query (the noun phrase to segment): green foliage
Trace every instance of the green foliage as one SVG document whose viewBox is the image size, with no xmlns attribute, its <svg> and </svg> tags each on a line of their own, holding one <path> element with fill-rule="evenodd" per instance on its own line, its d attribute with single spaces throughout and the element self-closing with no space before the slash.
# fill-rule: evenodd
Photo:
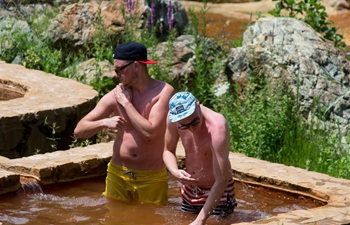
<svg viewBox="0 0 350 225">
<path fill-rule="evenodd" d="M 268 74 L 262 69 L 258 70 L 256 59 L 248 59 L 250 67 L 255 69 L 249 74 L 249 80 L 241 80 L 240 83 L 233 83 L 229 85 L 223 95 L 217 97 L 214 109 L 224 115 L 228 122 L 230 127 L 231 143 L 231 151 L 242 153 L 248 156 L 292 166 L 296 166 L 304 169 L 328 174 L 332 176 L 350 179 L 350 174 L 349 169 L 350 157 L 342 141 L 343 137 L 339 129 L 335 132 L 336 128 L 329 125 L 323 121 L 329 121 L 327 111 L 348 93 L 347 92 L 328 107 L 320 104 L 320 98 L 315 98 L 312 105 L 311 114 L 313 118 L 306 121 L 302 114 L 298 111 L 299 105 L 299 84 L 297 84 L 297 92 L 295 96 L 291 93 L 283 80 L 284 75 L 279 79 L 279 83 L 271 84 L 272 81 Z"/>
<path fill-rule="evenodd" d="M 13 21 L 9 22 L 7 27 L 3 27 L 3 29 L 0 36 L 0 60 L 10 63 L 17 57 L 22 58 L 24 58 L 24 52 L 26 52 L 31 46 L 35 46 L 39 42 L 37 42 L 35 37 L 30 33 L 23 30 L 22 29 L 24 28 L 18 28 L 16 29 L 17 24 Z"/>
<path fill-rule="evenodd" d="M 82 147 L 86 147 L 93 143 L 93 142 L 88 139 L 78 139 L 74 137 L 73 138 L 73 142 L 68 146 L 71 148 Z"/>
<path fill-rule="evenodd" d="M 324 109 L 316 99 L 311 110 L 314 117 L 308 123 L 298 111 L 298 103 L 294 97 L 287 91 L 287 87 L 275 89 L 268 86 L 264 76 L 257 76 L 255 77 L 246 84 L 240 85 L 236 84 L 228 89 L 225 94 L 217 98 L 215 109 L 224 115 L 228 122 L 230 127 L 231 143 L 231 151 L 242 153 L 248 156 L 283 164 L 302 168 L 307 170 L 321 172 L 335 177 L 350 178 L 349 166 L 350 164 L 350 156 L 346 150 L 342 141 L 342 136 L 340 131 L 334 133 L 334 127 L 327 126 L 323 121 Z"/>
<path fill-rule="evenodd" d="M 173 83 L 172 76 L 168 76 L 172 73 L 171 68 L 172 64 L 173 66 L 174 47 L 173 42 L 177 36 L 177 33 L 175 29 L 171 29 L 169 34 L 167 38 L 168 39 L 166 43 L 166 50 L 165 55 L 162 60 L 162 64 L 157 64 L 150 67 L 149 68 L 149 73 L 153 78 L 157 79 L 162 80 L 168 83 Z M 153 60 L 154 59 L 159 60 L 155 54 L 155 51 L 151 50 L 149 50 L 149 52 Z"/>
<path fill-rule="evenodd" d="M 134 16 L 133 15 L 131 11 L 127 10 L 126 10 L 124 6 L 121 6 L 121 10 L 124 20 L 124 27 L 123 38 L 122 38 L 125 42 L 132 41 L 136 41 L 137 39 L 136 33 L 137 35 L 138 33 L 138 27 L 137 27 L 140 20 L 140 19 Z"/>
<path fill-rule="evenodd" d="M 28 68 L 40 70 L 47 72 L 47 73 L 58 74 L 60 73 L 62 64 L 62 54 L 60 50 L 53 49 L 43 42 L 39 45 L 31 45 L 25 52 L 25 57 L 22 63 L 26 68 Z"/>
<path fill-rule="evenodd" d="M 196 36 L 194 37 L 200 36 L 200 19 L 197 15 L 192 7 L 188 9 L 189 19 L 189 23 L 187 27 L 185 29 L 185 34 L 191 35 Z M 202 10 L 201 8 L 201 12 L 203 12 L 207 11 L 206 6 L 206 4 L 204 4 Z M 203 18 L 204 13 L 201 13 L 201 14 Z M 206 20 L 205 18 L 204 23 Z M 206 34 L 206 30 L 205 33 L 203 34 Z M 205 25 L 206 24 L 202 25 L 205 26 Z"/>
<path fill-rule="evenodd" d="M 214 107 L 213 103 L 216 99 L 213 88 L 216 81 L 224 69 L 224 64 L 228 51 L 224 46 L 224 42 L 220 43 L 216 43 L 206 37 L 206 30 L 207 22 L 206 14 L 209 9 L 205 4 L 197 16 L 193 9 L 189 9 L 190 18 L 190 22 L 186 32 L 193 35 L 195 39 L 195 44 L 194 53 L 195 57 L 193 65 L 194 65 L 194 71 L 192 75 L 187 75 L 177 84 L 175 84 L 175 89 L 187 91 L 191 91 L 202 104 L 210 107 Z M 203 29 L 198 33 L 201 21 Z"/>
<path fill-rule="evenodd" d="M 338 28 L 331 26 L 333 22 L 327 20 L 328 16 L 323 5 L 322 5 L 320 0 L 298 0 L 300 1 L 292 0 L 272 0 L 277 2 L 273 10 L 268 13 L 276 17 L 280 17 L 285 16 L 285 13 L 289 17 L 298 19 L 308 24 L 317 32 L 321 34 L 327 39 L 333 41 L 335 46 L 341 48 L 345 48 L 346 46 L 344 42 L 342 42 L 343 37 L 341 34 L 337 34 Z"/>
<path fill-rule="evenodd" d="M 46 137 L 47 139 L 51 141 L 51 145 L 52 151 L 58 150 L 57 149 L 57 141 L 61 139 L 57 137 L 56 136 L 56 130 L 60 128 L 61 127 L 57 126 L 55 122 L 51 123 L 48 121 L 48 117 L 45 117 L 44 126 L 46 126 L 51 130 L 51 134 L 50 137 Z"/>
<path fill-rule="evenodd" d="M 336 177 L 350 178 L 349 164 L 350 162 L 350 156 L 344 148 L 341 139 L 340 130 L 336 135 L 334 132 L 334 128 L 323 124 L 318 118 L 315 117 L 309 121 L 312 123 L 306 123 L 301 120 L 294 120 L 292 124 L 290 124 L 284 136 L 284 143 L 281 150 L 274 161 L 289 165 L 295 166 L 309 170 L 324 173 Z"/>
<path fill-rule="evenodd" d="M 292 103 L 292 98 L 286 93 L 280 90 L 270 90 L 265 87 L 265 77 L 261 76 L 253 80 L 244 87 L 244 92 L 235 94 L 236 96 L 240 95 L 240 98 L 234 99 L 231 98 L 231 103 L 232 105 L 229 110 L 224 110 L 223 113 L 226 118 L 232 118 L 230 122 L 231 130 L 231 145 L 233 151 L 242 153 L 252 157 L 268 160 L 272 160 L 274 156 L 280 149 L 283 143 L 283 135 L 286 131 L 287 125 L 291 119 L 291 113 L 293 112 Z M 236 86 L 235 90 L 240 90 L 243 88 Z M 242 93 L 244 93 L 244 96 L 242 100 Z M 284 90 L 288 89 L 280 88 Z"/>
<path fill-rule="evenodd" d="M 195 69 L 193 74 L 194 78 L 193 83 L 187 86 L 192 93 L 200 100 L 202 104 L 212 107 L 212 103 L 215 98 L 213 87 L 219 75 L 221 70 L 224 68 L 223 59 L 225 51 L 220 48 L 220 46 L 216 46 L 207 39 L 197 39 L 196 43 L 195 54 L 195 61 L 194 65 Z"/>
<path fill-rule="evenodd" d="M 241 84 L 237 84 L 229 87 L 225 94 L 218 97 L 215 105 L 215 109 L 226 117 L 230 127 L 231 143 L 231 151 L 242 153 L 248 156 L 283 164 L 302 168 L 308 170 L 328 174 L 335 177 L 350 178 L 349 166 L 350 164 L 350 157 L 345 146 L 342 142 L 343 138 L 339 129 L 335 133 L 336 127 L 332 127 L 322 120 L 326 120 L 323 116 L 327 110 L 319 103 L 319 99 L 315 99 L 312 108 L 311 115 L 314 117 L 308 121 L 305 120 L 298 110 L 298 105 L 297 98 L 287 91 L 289 89 L 281 84 L 279 88 L 272 88 L 267 85 L 266 77 L 252 73 L 253 79 Z M 349 141 L 350 132 L 346 140 Z"/>
<path fill-rule="evenodd" d="M 47 29 L 48 29 L 52 19 L 56 17 L 59 12 L 60 11 L 58 7 L 53 7 L 49 9 L 39 13 L 35 13 L 31 15 L 32 19 L 32 21 L 30 24 L 32 31 L 36 36 L 43 36 L 43 35 Z"/>
<path fill-rule="evenodd" d="M 94 79 L 91 81 L 90 86 L 92 86 L 97 92 L 98 90 L 98 100 L 100 99 L 106 94 L 114 88 L 115 88 L 116 84 L 113 81 L 113 80 L 108 77 L 104 76 L 102 76 L 102 72 L 99 67 L 97 67 L 98 71 L 94 76 Z"/>
</svg>

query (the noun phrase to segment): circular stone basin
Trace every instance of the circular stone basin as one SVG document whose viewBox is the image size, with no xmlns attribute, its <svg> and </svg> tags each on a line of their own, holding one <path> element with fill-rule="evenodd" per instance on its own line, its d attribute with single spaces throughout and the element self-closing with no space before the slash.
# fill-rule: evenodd
<svg viewBox="0 0 350 225">
<path fill-rule="evenodd" d="M 17 83 L 7 80 L 1 80 L 0 78 L 0 101 L 5 100 L 9 100 L 22 97 L 24 96 L 26 91 L 27 91 L 27 88 Z"/>
<path fill-rule="evenodd" d="M 31 70 L 19 65 L 14 64 L 10 64 L 0 61 L 0 155 L 13 159 L 40 153 L 51 152 L 55 150 L 64 150 L 69 149 L 74 138 L 73 135 L 74 129 L 78 121 L 95 107 L 98 94 L 93 88 L 70 79 L 60 77 L 37 70 Z"/>
</svg>

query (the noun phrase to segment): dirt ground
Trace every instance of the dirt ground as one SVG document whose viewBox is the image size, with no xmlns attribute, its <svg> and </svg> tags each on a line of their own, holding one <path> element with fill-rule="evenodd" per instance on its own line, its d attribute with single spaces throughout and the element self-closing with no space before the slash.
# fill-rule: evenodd
<svg viewBox="0 0 350 225">
<path fill-rule="evenodd" d="M 273 9 L 276 3 L 271 0 L 263 0 L 261 1 L 242 3 L 207 3 L 208 13 L 215 15 L 220 15 L 221 17 L 232 18 L 236 21 L 237 19 L 249 22 L 251 14 L 253 21 L 257 19 L 259 13 L 266 17 L 271 16 L 267 12 Z M 328 19 L 333 22 L 335 26 L 340 28 L 338 32 L 344 36 L 344 41 L 350 50 L 350 10 L 341 11 L 337 11 L 333 8 L 331 6 L 325 5 L 326 9 L 326 13 L 328 14 Z M 203 7 L 203 3 L 199 2 L 191 1 L 180 1 L 183 6 L 187 9 L 191 7 L 196 11 L 200 11 Z M 225 23 L 230 23 L 229 19 Z"/>
<path fill-rule="evenodd" d="M 250 18 L 250 14 L 256 15 L 256 12 L 261 12 L 264 16 L 268 16 L 268 11 L 273 9 L 275 2 L 272 2 L 272 0 L 263 0 L 258 2 L 236 3 L 207 3 L 207 8 L 209 8 L 208 12 L 218 14 L 220 14 L 224 16 L 236 18 Z M 183 6 L 187 9 L 191 7 L 198 11 L 203 7 L 203 3 L 199 2 L 191 1 L 180 1 Z"/>
</svg>

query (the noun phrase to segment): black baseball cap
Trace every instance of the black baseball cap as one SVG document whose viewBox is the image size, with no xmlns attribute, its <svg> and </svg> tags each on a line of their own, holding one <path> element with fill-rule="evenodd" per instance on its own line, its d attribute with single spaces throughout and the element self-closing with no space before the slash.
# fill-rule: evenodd
<svg viewBox="0 0 350 225">
<path fill-rule="evenodd" d="M 115 59 L 124 60 L 137 61 L 144 64 L 157 64 L 157 62 L 152 60 L 147 59 L 147 50 L 146 46 L 141 43 L 135 42 L 129 42 L 118 45 L 114 50 L 113 58 Z"/>
</svg>

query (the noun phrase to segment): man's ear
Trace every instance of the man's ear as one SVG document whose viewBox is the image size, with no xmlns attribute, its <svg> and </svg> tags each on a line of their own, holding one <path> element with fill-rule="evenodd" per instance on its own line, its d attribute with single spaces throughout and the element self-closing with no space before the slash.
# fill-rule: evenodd
<svg viewBox="0 0 350 225">
<path fill-rule="evenodd" d="M 137 70 L 140 68 L 140 64 L 139 66 L 140 63 L 136 61 L 134 63 L 134 69 Z"/>
</svg>

